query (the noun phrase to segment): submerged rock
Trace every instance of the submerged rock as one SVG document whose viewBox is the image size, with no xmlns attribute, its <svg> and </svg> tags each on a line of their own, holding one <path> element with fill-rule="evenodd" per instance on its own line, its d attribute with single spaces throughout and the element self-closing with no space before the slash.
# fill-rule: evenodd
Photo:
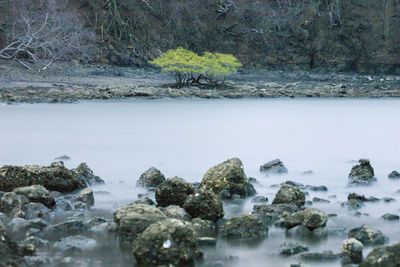
<svg viewBox="0 0 400 267">
<path fill-rule="evenodd" d="M 71 236 L 63 238 L 62 238 L 58 241 L 54 243 L 53 248 L 55 251 L 59 251 L 65 255 L 77 255 L 81 254 L 85 251 L 88 251 L 93 250 L 98 246 L 96 241 L 94 239 L 86 237 L 79 235 L 74 235 L 76 236 Z"/>
<path fill-rule="evenodd" d="M 284 166 L 283 162 L 279 159 L 275 159 L 275 160 L 270 161 L 260 166 L 260 171 L 264 173 L 271 174 L 284 174 L 288 173 L 288 169 Z"/>
<path fill-rule="evenodd" d="M 295 204 L 299 206 L 303 206 L 305 203 L 305 194 L 298 187 L 286 184 L 283 184 L 280 188 L 276 194 L 272 204 Z"/>
<path fill-rule="evenodd" d="M 338 261 L 341 256 L 341 254 L 332 252 L 333 251 L 325 251 L 323 252 L 319 252 L 315 253 L 307 252 L 300 255 L 301 259 L 308 262 L 331 262 Z"/>
<path fill-rule="evenodd" d="M 400 179 L 400 172 L 396 171 L 392 171 L 388 176 L 388 178 L 393 179 Z"/>
<path fill-rule="evenodd" d="M 223 227 L 222 232 L 222 236 L 228 239 L 254 240 L 264 239 L 268 234 L 268 227 L 264 225 L 262 221 L 258 218 L 251 214 L 246 215 L 242 215 L 238 217 L 232 218 L 227 221 Z"/>
<path fill-rule="evenodd" d="M 167 179 L 160 185 L 155 194 L 156 200 L 159 206 L 166 207 L 170 205 L 177 205 L 182 207 L 185 201 L 188 196 L 194 193 L 195 189 L 193 185 L 187 182 L 183 179 L 178 177 L 173 177 Z"/>
<path fill-rule="evenodd" d="M 137 182 L 137 185 L 140 186 L 144 187 L 148 187 L 152 188 L 153 187 L 157 187 L 162 183 L 165 181 L 165 176 L 161 173 L 162 172 L 154 167 L 151 167 L 142 174 Z"/>
<path fill-rule="evenodd" d="M 348 177 L 350 181 L 351 185 L 352 184 L 368 185 L 376 181 L 377 179 L 375 176 L 374 171 L 368 159 L 360 159 L 359 161 L 359 165 L 357 165 L 353 166 L 350 173 Z"/>
<path fill-rule="evenodd" d="M 379 199 L 375 197 L 372 196 L 368 197 L 368 198 L 363 195 L 355 193 L 350 193 L 347 198 L 349 199 L 347 200 L 351 200 L 353 199 L 358 200 L 362 202 L 375 202 L 379 201 Z"/>
<path fill-rule="evenodd" d="M 308 251 L 310 249 L 307 247 L 303 246 L 297 242 L 286 241 L 288 242 L 284 242 L 280 247 L 278 251 L 278 254 L 287 257 L 295 255 Z"/>
<path fill-rule="evenodd" d="M 362 260 L 362 254 L 364 246 L 361 242 L 354 238 L 350 238 L 343 241 L 341 245 L 342 254 L 349 257 L 352 263 L 359 264 Z"/>
<path fill-rule="evenodd" d="M 30 204 L 26 204 L 23 208 L 24 216 L 25 219 L 31 219 L 38 218 L 47 219 L 51 216 L 50 215 L 51 210 L 41 203 L 28 203 Z"/>
<path fill-rule="evenodd" d="M 50 192 L 44 187 L 40 185 L 31 185 L 33 186 L 21 187 L 17 188 L 12 191 L 16 193 L 16 194 L 23 195 L 28 198 L 31 202 L 37 202 L 41 203 L 50 208 L 51 208 L 55 205 L 55 201 L 54 198 Z"/>
<path fill-rule="evenodd" d="M 366 224 L 364 224 L 360 227 L 349 230 L 348 234 L 349 238 L 354 238 L 360 241 L 363 245 L 368 246 L 381 245 L 385 244 L 388 240 L 388 239 L 381 231 L 377 230 Z"/>
<path fill-rule="evenodd" d="M 74 235 L 80 235 L 85 233 L 88 232 L 89 228 L 88 226 L 84 224 L 82 220 L 76 219 L 71 219 L 54 225 L 50 225 L 45 228 L 40 236 L 41 237 L 46 237 L 44 238 L 55 240 L 60 238 L 69 236 Z"/>
<path fill-rule="evenodd" d="M 11 240 L 6 233 L 5 234 L 4 228 L 0 222 L 0 260 L 1 258 L 0 266 L 22 266 L 20 267 L 26 266 L 26 264 L 25 260 L 23 256 L 24 256 L 18 248 L 18 245 L 12 241 Z"/>
<path fill-rule="evenodd" d="M 144 232 L 137 237 L 133 243 L 133 253 L 139 266 L 194 266 L 194 259 L 197 246 L 197 236 L 195 231 L 192 227 L 190 223 L 181 221 L 176 219 L 167 219 L 150 225 Z"/>
<path fill-rule="evenodd" d="M 230 195 L 238 194 L 242 197 L 251 196 L 256 193 L 254 188 L 245 175 L 243 165 L 240 159 L 236 158 L 232 158 L 211 168 L 204 174 L 200 187 L 210 190 L 217 194 L 224 190 L 229 191 Z"/>
<path fill-rule="evenodd" d="M 200 218 L 205 220 L 216 221 L 224 216 L 224 213 L 222 201 L 219 199 L 213 191 L 204 189 L 200 189 L 200 190 L 189 196 L 186 200 L 183 206 L 186 211 L 194 218 Z"/>
<path fill-rule="evenodd" d="M 378 247 L 368 254 L 368 255 L 362 262 L 359 266 L 362 267 L 396 267 L 400 266 L 400 243 L 396 243 L 388 245 Z"/>
<path fill-rule="evenodd" d="M 328 190 L 328 188 L 326 186 L 322 185 L 316 186 L 310 185 L 306 185 L 306 187 L 305 188 L 312 191 L 327 192 Z"/>
<path fill-rule="evenodd" d="M 303 210 L 293 213 L 294 214 L 284 216 L 284 223 L 285 227 L 289 229 L 299 225 L 303 225 L 309 229 L 311 231 L 317 228 L 324 227 L 326 224 L 328 219 L 327 215 L 323 212 L 315 208 L 307 208 Z"/>
<path fill-rule="evenodd" d="M 103 179 L 102 179 L 98 176 L 94 175 L 93 171 L 91 170 L 85 162 L 83 162 L 75 169 L 74 170 L 77 174 L 80 179 L 84 181 L 89 185 L 103 184 L 105 183 Z"/>
</svg>

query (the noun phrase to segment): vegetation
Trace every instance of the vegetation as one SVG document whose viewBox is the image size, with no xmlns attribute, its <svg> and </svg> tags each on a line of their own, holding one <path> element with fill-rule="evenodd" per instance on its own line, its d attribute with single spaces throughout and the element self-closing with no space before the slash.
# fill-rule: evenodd
<svg viewBox="0 0 400 267">
<path fill-rule="evenodd" d="M 193 52 L 180 47 L 174 50 L 169 50 L 160 57 L 150 62 L 149 63 L 159 67 L 165 72 L 170 72 L 174 73 L 176 81 L 178 87 L 193 83 L 199 83 L 203 80 L 212 85 L 219 85 L 224 83 L 225 77 L 235 72 L 242 64 L 233 55 L 228 54 L 205 52 L 203 56 L 200 56 Z"/>
</svg>

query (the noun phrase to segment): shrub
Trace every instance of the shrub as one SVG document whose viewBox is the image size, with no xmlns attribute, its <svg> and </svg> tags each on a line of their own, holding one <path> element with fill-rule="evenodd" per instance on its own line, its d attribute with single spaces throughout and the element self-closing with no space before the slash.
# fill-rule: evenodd
<svg viewBox="0 0 400 267">
<path fill-rule="evenodd" d="M 203 56 L 201 56 L 191 51 L 190 51 L 180 47 L 174 50 L 169 50 L 160 57 L 150 62 L 149 63 L 159 67 L 165 72 L 170 72 L 174 73 L 177 85 L 180 87 L 192 83 L 200 83 L 201 78 L 202 79 L 213 85 L 221 84 L 225 81 L 225 77 L 233 73 L 242 65 L 233 55 L 227 54 L 205 52 Z"/>
</svg>

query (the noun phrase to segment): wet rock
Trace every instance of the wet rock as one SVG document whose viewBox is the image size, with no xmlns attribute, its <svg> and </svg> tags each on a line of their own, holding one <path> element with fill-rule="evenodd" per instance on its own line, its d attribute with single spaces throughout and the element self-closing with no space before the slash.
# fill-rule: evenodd
<svg viewBox="0 0 400 267">
<path fill-rule="evenodd" d="M 170 205 L 177 205 L 182 207 L 186 199 L 189 195 L 194 193 L 195 189 L 193 185 L 189 183 L 185 182 L 185 180 L 181 178 L 177 177 L 173 177 L 167 179 L 160 185 L 155 194 L 156 200 L 159 206 L 166 207 Z"/>
<path fill-rule="evenodd" d="M 8 227 L 9 231 L 13 233 L 13 236 L 14 234 L 16 238 L 21 238 L 19 237 L 25 236 L 25 234 L 28 230 L 28 229 L 32 227 L 30 222 L 28 220 L 21 218 L 14 218 L 8 223 Z"/>
<path fill-rule="evenodd" d="M 311 231 L 312 231 L 317 228 L 324 227 L 326 224 L 328 219 L 327 215 L 323 212 L 315 208 L 306 208 L 306 209 L 294 213 L 290 215 L 288 213 L 284 218 L 284 223 L 285 227 L 289 229 L 299 225 L 303 225 L 309 229 Z"/>
<path fill-rule="evenodd" d="M 105 222 L 98 225 L 92 226 L 90 229 L 91 232 L 99 234 L 104 234 L 113 233 L 117 232 L 118 228 L 117 224 L 113 222 Z"/>
<path fill-rule="evenodd" d="M 347 200 L 355 199 L 353 200 L 357 200 L 363 202 L 375 202 L 379 201 L 379 199 L 372 196 L 368 197 L 368 198 L 363 195 L 355 193 L 350 193 L 347 198 L 349 199 Z"/>
<path fill-rule="evenodd" d="M 98 176 L 94 175 L 93 171 L 89 168 L 87 164 L 84 162 L 85 163 L 81 163 L 76 169 L 72 170 L 75 171 L 78 176 L 79 179 L 84 181 L 85 183 L 89 185 L 104 184 L 105 182 Z"/>
<path fill-rule="evenodd" d="M 308 251 L 310 249 L 307 247 L 303 246 L 297 242 L 286 241 L 288 242 L 284 242 L 280 247 L 278 251 L 278 254 L 287 257 L 295 255 Z"/>
<path fill-rule="evenodd" d="M 141 234 L 135 240 L 133 244 L 133 253 L 139 266 L 157 266 L 161 265 L 176 266 L 194 266 L 194 259 L 197 246 L 197 236 L 195 231 L 192 227 L 190 223 L 181 221 L 176 219 L 169 219 L 160 221 L 151 225 Z"/>
<path fill-rule="evenodd" d="M 71 160 L 71 158 L 67 155 L 64 155 L 54 158 L 55 161 L 64 161 Z"/>
<path fill-rule="evenodd" d="M 268 234 L 268 227 L 265 226 L 261 220 L 252 214 L 242 215 L 241 216 L 229 219 L 225 224 L 222 230 L 222 236 L 228 239 L 253 240 L 264 239 Z"/>
<path fill-rule="evenodd" d="M 359 264 L 362 260 L 362 255 L 363 249 L 364 247 L 362 243 L 356 239 L 352 238 L 343 241 L 341 245 L 342 254 L 349 257 L 352 263 Z"/>
<path fill-rule="evenodd" d="M 212 221 L 216 221 L 224 216 L 223 206 L 222 202 L 216 195 L 213 191 L 204 189 L 200 189 L 200 190 L 190 195 L 185 201 L 183 206 L 186 211 L 194 218 L 198 218 Z"/>
<path fill-rule="evenodd" d="M 35 247 L 35 248 L 44 249 L 48 249 L 50 246 L 49 242 L 46 240 L 33 236 L 29 236 L 22 242 L 26 245 L 31 245 Z"/>
<path fill-rule="evenodd" d="M 256 196 L 258 197 L 254 197 L 251 201 L 253 203 L 266 203 L 268 202 L 268 198 L 263 196 Z"/>
<path fill-rule="evenodd" d="M 241 196 L 241 197 L 252 196 L 256 193 L 254 188 L 245 175 L 243 165 L 240 159 L 236 158 L 232 158 L 209 169 L 204 175 L 201 183 L 201 187 L 212 191 L 217 194 L 224 190 L 229 190 L 230 195 L 237 194 Z"/>
<path fill-rule="evenodd" d="M 345 207 L 349 209 L 357 209 L 361 208 L 365 206 L 360 200 L 355 199 L 351 199 L 347 201 L 342 203 L 341 204 L 342 207 Z"/>
<path fill-rule="evenodd" d="M 198 240 L 198 246 L 204 246 L 211 247 L 215 247 L 217 243 L 217 240 L 215 238 L 209 237 L 199 237 Z"/>
<path fill-rule="evenodd" d="M 169 205 L 165 210 L 165 215 L 169 218 L 173 218 L 185 221 L 190 221 L 191 219 L 191 215 L 186 212 L 186 210 L 176 205 Z"/>
<path fill-rule="evenodd" d="M 284 166 L 283 162 L 279 159 L 275 159 L 275 160 L 270 161 L 260 166 L 260 171 L 267 174 L 284 174 L 288 173 L 288 169 Z"/>
<path fill-rule="evenodd" d="M 51 216 L 50 215 L 51 210 L 41 203 L 28 203 L 30 204 L 26 204 L 23 208 L 23 211 L 25 215 L 24 218 L 27 219 L 31 219 L 38 218 L 47 219 Z"/>
<path fill-rule="evenodd" d="M 81 190 L 76 198 L 77 201 L 80 201 L 86 204 L 87 204 L 88 207 L 90 207 L 94 205 L 94 195 L 92 189 L 88 188 L 83 188 L 85 189 Z"/>
<path fill-rule="evenodd" d="M 295 204 L 299 206 L 303 206 L 305 203 L 305 194 L 298 187 L 290 185 L 284 184 L 280 187 L 280 188 L 276 194 L 272 204 Z"/>
<path fill-rule="evenodd" d="M 22 195 L 19 195 L 13 192 L 8 192 L 10 193 L 5 193 L 2 197 L 0 203 L 1 210 L 5 213 L 12 213 L 10 212 L 16 213 L 21 210 L 22 210 L 23 206 L 29 203 L 29 199 Z"/>
<path fill-rule="evenodd" d="M 142 174 L 137 182 L 138 187 L 139 186 L 146 187 L 157 187 L 162 183 L 165 181 L 165 177 L 161 172 L 161 171 L 153 167 L 151 167 Z"/>
<path fill-rule="evenodd" d="M 17 166 L 13 166 L 7 165 L 0 168 L 0 190 L 9 192 L 19 187 L 23 187 L 33 185 L 41 185 L 48 189 L 65 193 L 74 191 L 74 190 L 86 187 L 86 183 L 81 179 L 78 176 L 75 172 L 66 168 L 60 163 L 54 163 L 49 166 L 44 167 L 35 165 Z"/>
<path fill-rule="evenodd" d="M 388 178 L 393 179 L 400 179 L 400 172 L 396 171 L 391 171 L 393 172 L 389 173 Z"/>
<path fill-rule="evenodd" d="M 374 171 L 368 159 L 360 159 L 358 165 L 353 166 L 350 173 L 348 177 L 350 181 L 351 184 L 366 185 L 368 185 L 376 181 L 377 179 L 375 176 Z"/>
<path fill-rule="evenodd" d="M 30 202 L 37 202 L 41 203 L 50 208 L 51 208 L 55 205 L 55 201 L 54 198 L 50 192 L 44 187 L 40 185 L 31 185 L 33 186 L 20 187 L 13 190 L 16 194 L 23 195 L 28 198 Z"/>
<path fill-rule="evenodd" d="M 196 218 L 191 221 L 191 223 L 193 228 L 196 232 L 198 237 L 211 237 L 215 236 L 216 229 L 214 223 L 208 220 L 203 220 L 199 218 Z"/>
<path fill-rule="evenodd" d="M 328 200 L 316 197 L 315 196 L 312 200 L 312 202 L 317 203 L 330 203 L 330 201 Z"/>
<path fill-rule="evenodd" d="M 381 218 L 385 220 L 392 221 L 396 221 L 400 220 L 400 216 L 393 214 L 387 213 L 381 216 Z"/>
<path fill-rule="evenodd" d="M 395 267 L 400 266 L 400 243 L 396 243 L 388 245 L 378 247 L 368 254 L 368 255 L 362 262 L 359 266 L 362 267 Z"/>
<path fill-rule="evenodd" d="M 305 175 L 314 175 L 313 171 L 311 170 L 306 170 L 308 171 L 304 171 L 300 174 Z"/>
<path fill-rule="evenodd" d="M 386 243 L 388 239 L 381 231 L 377 230 L 366 224 L 364 224 L 360 227 L 349 230 L 348 234 L 349 238 L 354 238 L 360 241 L 363 245 L 368 246 L 382 245 Z"/>
<path fill-rule="evenodd" d="M 97 242 L 93 239 L 79 235 L 74 235 L 76 236 L 70 236 L 63 238 L 61 238 L 61 240 L 54 243 L 53 248 L 55 251 L 59 251 L 65 255 L 77 255 L 81 254 L 85 251 L 88 251 L 93 250 L 98 246 Z"/>
<path fill-rule="evenodd" d="M 218 197 L 222 200 L 227 200 L 231 199 L 231 194 L 228 190 L 224 189 L 225 190 L 221 190 L 218 194 Z"/>
<path fill-rule="evenodd" d="M 22 266 L 20 267 L 26 266 L 26 263 L 24 257 L 23 259 L 23 255 L 18 248 L 18 245 L 12 241 L 11 240 L 5 232 L 3 227 L 0 223 L 0 260 L 1 258 L 0 265 L 3 266 Z"/>
<path fill-rule="evenodd" d="M 307 252 L 300 255 L 301 259 L 308 262 L 333 262 L 338 261 L 341 256 L 341 254 L 335 253 L 331 251 L 323 251 L 325 252 L 309 253 Z"/>
<path fill-rule="evenodd" d="M 285 233 L 289 236 L 293 236 L 300 240 L 304 240 L 308 242 L 310 241 L 317 242 L 324 240 L 326 240 L 330 237 L 345 237 L 347 236 L 347 232 L 345 228 L 331 227 L 318 228 L 311 231 L 306 227 L 304 225 L 300 225 L 289 230 Z"/>
<path fill-rule="evenodd" d="M 383 202 L 388 203 L 396 201 L 394 198 L 389 197 L 385 197 L 380 200 L 385 201 Z"/>
<path fill-rule="evenodd" d="M 77 219 L 73 219 L 53 225 L 51 225 L 47 226 L 43 231 L 43 233 L 38 237 L 43 237 L 54 240 L 63 237 L 74 235 L 84 234 L 85 233 L 89 230 L 87 226 L 81 220 Z"/>
<path fill-rule="evenodd" d="M 257 179 L 253 177 L 248 177 L 249 182 L 253 184 L 258 184 L 259 183 Z"/>
<path fill-rule="evenodd" d="M 154 205 L 156 204 L 153 200 L 148 197 L 145 197 L 145 198 L 138 200 L 133 203 L 137 204 L 141 204 Z"/>
<path fill-rule="evenodd" d="M 300 189 L 305 189 L 305 186 L 301 183 L 289 180 L 287 181 L 286 181 L 280 185 L 285 184 L 298 187 Z"/>
<path fill-rule="evenodd" d="M 299 207 L 297 205 L 291 204 L 274 204 L 270 205 L 254 205 L 252 213 L 258 217 L 265 225 L 271 225 L 278 221 L 280 219 L 281 219 L 284 212 L 291 214 L 292 213 L 299 211 Z"/>
<path fill-rule="evenodd" d="M 114 221 L 118 227 L 117 233 L 119 237 L 121 248 L 130 248 L 132 241 L 150 225 L 162 220 L 165 220 L 166 218 L 165 214 L 157 208 L 153 206 L 142 204 L 133 204 L 117 209 L 114 213 Z"/>
<path fill-rule="evenodd" d="M 60 212 L 69 211 L 73 209 L 73 207 L 69 200 L 64 199 L 66 198 L 61 198 L 56 200 L 56 205 L 54 209 L 56 211 Z"/>
<path fill-rule="evenodd" d="M 328 190 L 328 188 L 326 186 L 322 185 L 318 186 L 306 185 L 306 187 L 304 187 L 308 190 L 315 191 L 323 192 L 327 192 Z"/>
<path fill-rule="evenodd" d="M 25 259 L 28 266 L 37 267 L 44 267 L 51 266 L 54 264 L 54 260 L 52 258 L 45 255 L 37 255 L 35 256 L 25 256 Z"/>
</svg>

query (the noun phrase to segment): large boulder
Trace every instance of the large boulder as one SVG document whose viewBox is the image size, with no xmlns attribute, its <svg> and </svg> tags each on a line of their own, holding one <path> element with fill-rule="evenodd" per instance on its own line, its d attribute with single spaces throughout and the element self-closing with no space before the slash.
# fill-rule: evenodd
<svg viewBox="0 0 400 267">
<path fill-rule="evenodd" d="M 350 238 L 343 241 L 341 245 L 342 254 L 349 257 L 352 263 L 359 264 L 362 260 L 362 254 L 364 246 L 361 242 L 354 238 Z"/>
<path fill-rule="evenodd" d="M 326 226 L 326 225 L 328 218 L 327 214 L 315 208 L 306 208 L 306 209 L 296 212 L 290 215 L 288 213 L 284 218 L 284 223 L 285 227 L 289 229 L 299 225 L 303 225 L 309 229 L 311 231 L 315 230 L 314 229 Z"/>
<path fill-rule="evenodd" d="M 223 206 L 222 202 L 216 195 L 213 191 L 204 189 L 200 189 L 200 190 L 189 196 L 186 200 L 183 206 L 186 211 L 194 218 L 200 218 L 205 220 L 216 221 L 224 216 Z"/>
<path fill-rule="evenodd" d="M 275 159 L 275 160 L 270 161 L 260 166 L 260 171 L 267 174 L 284 174 L 288 173 L 288 169 L 284 166 L 283 162 L 279 159 Z"/>
<path fill-rule="evenodd" d="M 276 194 L 272 204 L 294 204 L 298 206 L 303 206 L 305 203 L 305 193 L 298 188 L 298 187 L 286 184 L 283 184 L 280 188 Z"/>
<path fill-rule="evenodd" d="M 388 240 L 388 236 L 387 238 L 381 231 L 377 230 L 366 224 L 365 224 L 360 227 L 349 230 L 348 234 L 349 238 L 354 238 L 360 241 L 363 245 L 368 246 L 381 245 L 385 244 Z"/>
<path fill-rule="evenodd" d="M 130 248 L 132 244 L 132 241 L 150 225 L 159 221 L 167 219 L 164 213 L 156 207 L 150 205 L 142 204 L 130 204 L 130 205 L 117 209 L 114 213 L 114 221 L 118 227 L 117 233 L 119 237 L 121 248 Z"/>
<path fill-rule="evenodd" d="M 232 218 L 227 221 L 223 227 L 222 232 L 222 236 L 228 239 L 254 240 L 263 239 L 268 235 L 268 227 L 264 225 L 262 221 L 254 215 L 250 214 L 246 214 L 238 217 Z"/>
<path fill-rule="evenodd" d="M 139 266 L 194 266 L 194 260 L 197 247 L 197 235 L 190 223 L 175 219 L 168 219 L 150 225 L 143 233 L 138 236 L 133 243 L 133 253 Z"/>
<path fill-rule="evenodd" d="M 86 187 L 86 183 L 77 175 L 75 171 L 70 170 L 64 167 L 63 163 L 57 162 L 59 163 L 54 163 L 49 166 L 25 165 L 27 166 L 13 166 L 7 165 L 0 168 L 0 190 L 8 192 L 13 190 L 19 187 L 23 187 L 33 185 L 41 185 L 50 190 L 65 193 L 74 191 L 74 190 Z"/>
<path fill-rule="evenodd" d="M 16 194 L 23 195 L 28 198 L 31 202 L 37 202 L 41 203 L 50 208 L 54 206 L 55 204 L 55 200 L 52 194 L 44 187 L 40 185 L 31 185 L 33 186 L 20 187 L 13 190 Z"/>
<path fill-rule="evenodd" d="M 245 175 L 243 165 L 240 159 L 236 158 L 232 158 L 209 169 L 204 175 L 202 179 L 200 187 L 210 190 L 217 194 L 224 190 L 228 190 L 231 196 L 235 194 L 239 195 L 242 197 L 251 196 L 255 194 L 256 192 L 253 186 L 249 181 Z"/>
<path fill-rule="evenodd" d="M 388 245 L 378 247 L 368 254 L 368 255 L 362 262 L 359 266 L 362 267 L 396 267 L 400 266 L 400 243 L 396 243 Z"/>
<path fill-rule="evenodd" d="M 165 177 L 161 172 L 161 171 L 156 168 L 152 167 L 151 167 L 142 174 L 137 182 L 138 187 L 139 186 L 152 188 L 153 187 L 157 187 L 162 183 L 165 181 Z"/>
<path fill-rule="evenodd" d="M 83 162 L 75 169 L 74 170 L 77 174 L 80 179 L 84 181 L 89 185 L 104 184 L 105 182 L 98 176 L 94 175 L 93 171 L 91 170 L 85 162 Z"/>
<path fill-rule="evenodd" d="M 195 188 L 192 184 L 188 183 L 183 179 L 178 177 L 172 177 L 164 181 L 158 188 L 155 195 L 156 200 L 159 206 L 166 207 L 170 205 L 177 205 L 182 207 L 186 199 L 189 195 L 194 193 Z"/>
<path fill-rule="evenodd" d="M 348 177 L 350 181 L 351 184 L 355 184 L 366 185 L 370 184 L 376 181 L 377 179 L 375 176 L 373 168 L 370 163 L 371 162 L 367 159 L 360 159 L 358 165 L 353 166 L 350 173 Z"/>
</svg>

